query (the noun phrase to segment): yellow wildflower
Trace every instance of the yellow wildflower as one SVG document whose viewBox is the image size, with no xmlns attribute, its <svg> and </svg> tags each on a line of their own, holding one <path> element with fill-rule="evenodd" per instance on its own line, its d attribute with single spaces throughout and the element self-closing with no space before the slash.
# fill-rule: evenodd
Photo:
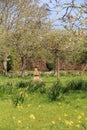
<svg viewBox="0 0 87 130">
<path fill-rule="evenodd" d="M 84 116 L 84 113 L 82 111 L 81 115 Z"/>
<path fill-rule="evenodd" d="M 81 126 L 78 124 L 75 126 L 78 128 Z"/>
<path fill-rule="evenodd" d="M 30 105 L 32 104 L 28 104 L 28 107 L 32 106 Z"/>
<path fill-rule="evenodd" d="M 87 118 L 84 119 L 87 120 Z"/>
<path fill-rule="evenodd" d="M 67 117 L 68 116 L 65 112 L 64 115 L 64 117 Z"/>
<path fill-rule="evenodd" d="M 32 114 L 31 113 L 29 117 L 31 117 L 29 118 L 35 120 L 36 119 L 34 115 Z"/>
<path fill-rule="evenodd" d="M 13 116 L 14 121 L 15 119 L 17 118 Z"/>
<path fill-rule="evenodd" d="M 77 112 L 76 108 L 74 111 Z"/>
<path fill-rule="evenodd" d="M 18 109 L 22 109 L 23 107 L 23 106 L 18 104 L 17 107 Z"/>
<path fill-rule="evenodd" d="M 42 105 L 37 106 L 40 108 L 41 106 Z"/>
<path fill-rule="evenodd" d="M 55 121 L 50 122 L 54 125 L 56 124 Z"/>
<path fill-rule="evenodd" d="M 73 123 L 73 121 L 69 120 L 71 121 L 66 120 L 65 122 L 67 126 L 68 124 L 70 127 Z"/>
<path fill-rule="evenodd" d="M 78 122 L 81 123 L 80 119 Z"/>
<path fill-rule="evenodd" d="M 82 118 L 80 114 L 78 117 L 78 119 L 81 119 Z"/>
<path fill-rule="evenodd" d="M 61 105 L 60 101 L 59 104 L 60 105 Z"/>
<path fill-rule="evenodd" d="M 18 120 L 18 123 L 21 124 L 21 120 Z"/>
<path fill-rule="evenodd" d="M 59 120 L 61 120 L 61 117 L 59 117 Z"/>
<path fill-rule="evenodd" d="M 70 104 L 66 105 L 69 107 L 70 107 Z"/>
</svg>

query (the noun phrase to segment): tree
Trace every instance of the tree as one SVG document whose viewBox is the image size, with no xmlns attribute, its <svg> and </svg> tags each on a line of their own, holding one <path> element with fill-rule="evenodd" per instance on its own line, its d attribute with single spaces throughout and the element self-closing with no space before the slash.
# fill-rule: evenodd
<svg viewBox="0 0 87 130">
<path fill-rule="evenodd" d="M 57 79 L 59 79 L 60 75 L 59 71 L 60 69 L 60 59 L 65 59 L 66 52 L 69 48 L 73 48 L 73 44 L 72 46 L 70 42 L 70 37 L 72 37 L 72 35 L 68 32 L 64 30 L 53 30 L 51 31 L 45 36 L 44 41 L 43 43 L 45 48 L 47 49 L 48 59 L 50 59 L 49 63 L 51 61 L 52 62 L 53 61 L 56 67 L 56 63 L 58 68 L 57 69 Z"/>
<path fill-rule="evenodd" d="M 1 34 L 0 35 L 0 56 L 2 60 L 3 66 L 3 71 L 6 76 L 7 74 L 7 63 L 9 59 L 8 57 L 10 54 L 10 48 L 9 48 L 7 39 L 8 35 L 6 31 L 4 30 L 5 31 Z"/>
<path fill-rule="evenodd" d="M 13 11 L 10 11 L 13 9 L 14 5 L 14 1 L 12 0 L 8 1 L 10 0 L 3 0 L 5 1 L 0 0 L 0 54 L 2 58 L 3 64 L 4 75 L 5 74 L 7 74 L 7 63 L 9 59 L 8 58 L 9 54 L 10 56 L 10 50 L 9 43 L 8 38 L 9 40 L 9 33 L 11 30 L 12 25 L 11 20 L 12 15 L 13 17 Z"/>
<path fill-rule="evenodd" d="M 77 56 L 78 56 L 76 60 L 76 63 L 79 64 L 84 64 L 83 71 L 82 69 L 82 74 L 83 74 L 87 67 L 87 36 L 85 34 L 82 39 L 82 43 L 80 44 L 82 44 L 78 54 Z"/>
<path fill-rule="evenodd" d="M 21 61 L 21 71 L 22 77 L 24 72 L 24 67 L 25 63 L 24 62 L 26 57 L 30 58 L 37 57 L 35 58 L 40 57 L 41 49 L 42 51 L 41 43 L 44 33 L 46 33 L 47 29 L 49 29 L 50 25 L 48 19 L 47 20 L 48 13 L 45 8 L 44 6 L 39 5 L 38 0 L 33 1 L 33 2 L 30 0 L 24 0 L 20 1 L 16 4 L 15 11 L 16 14 L 13 21 L 14 21 L 14 26 L 12 32 L 11 39 L 10 43 L 15 47 L 20 57 Z"/>
<path fill-rule="evenodd" d="M 80 1 L 79 2 L 76 0 L 71 0 L 67 1 L 61 0 L 50 0 L 47 2 L 45 2 L 47 6 L 47 10 L 52 14 L 55 14 L 56 18 L 53 19 L 55 19 L 54 22 L 53 26 L 56 27 L 54 26 L 61 28 L 63 28 L 70 32 L 71 32 L 72 29 L 72 35 L 74 32 L 74 34 L 71 39 L 70 42 L 72 45 L 72 40 L 74 44 L 73 47 L 68 49 L 68 56 L 69 54 L 68 59 L 71 60 L 73 61 L 71 62 L 80 62 L 77 60 L 83 61 L 81 60 L 85 60 L 84 62 L 86 63 L 86 58 L 84 58 L 86 55 L 86 50 L 84 54 L 84 51 L 83 47 L 84 41 L 84 36 L 87 35 L 87 30 L 86 32 L 87 28 L 87 2 L 86 0 Z M 76 48 L 75 46 L 76 44 Z M 77 51 L 76 49 L 77 47 Z M 72 39 L 73 38 L 75 39 Z"/>
</svg>

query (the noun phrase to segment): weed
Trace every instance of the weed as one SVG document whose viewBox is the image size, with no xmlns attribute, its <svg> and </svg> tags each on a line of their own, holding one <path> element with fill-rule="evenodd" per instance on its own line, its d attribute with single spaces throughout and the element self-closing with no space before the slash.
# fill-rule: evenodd
<svg viewBox="0 0 87 130">
<path fill-rule="evenodd" d="M 62 95 L 63 90 L 61 82 L 59 80 L 56 82 L 49 88 L 47 93 L 48 97 L 51 101 L 55 101 L 56 99 Z"/>
<path fill-rule="evenodd" d="M 16 91 L 12 96 L 12 102 L 15 107 L 19 104 L 23 104 L 24 102 L 25 96 L 24 92 L 18 92 Z"/>
</svg>

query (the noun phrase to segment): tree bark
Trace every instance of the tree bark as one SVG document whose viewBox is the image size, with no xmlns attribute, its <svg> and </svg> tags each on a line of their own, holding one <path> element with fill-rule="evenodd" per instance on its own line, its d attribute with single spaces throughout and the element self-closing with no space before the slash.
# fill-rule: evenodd
<svg viewBox="0 0 87 130">
<path fill-rule="evenodd" d="M 3 74 L 6 75 L 7 75 L 7 67 L 8 55 L 6 53 L 3 58 Z"/>
<path fill-rule="evenodd" d="M 3 74 L 6 75 L 7 75 L 7 60 L 3 61 Z"/>
<path fill-rule="evenodd" d="M 84 70 L 85 71 L 87 67 L 87 62 L 83 69 L 81 74 L 84 74 Z"/>
<path fill-rule="evenodd" d="M 25 65 L 25 57 L 21 57 L 21 76 L 24 77 L 24 73 Z"/>
<path fill-rule="evenodd" d="M 54 58 L 54 66 L 53 71 L 54 69 L 54 76 L 56 72 L 56 58 Z"/>
<path fill-rule="evenodd" d="M 57 59 L 57 81 L 60 77 L 60 60 L 58 56 Z"/>
</svg>

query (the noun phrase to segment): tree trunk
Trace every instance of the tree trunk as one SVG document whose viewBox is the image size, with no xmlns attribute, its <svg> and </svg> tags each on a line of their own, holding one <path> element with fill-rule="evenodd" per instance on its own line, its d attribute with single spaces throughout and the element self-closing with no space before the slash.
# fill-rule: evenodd
<svg viewBox="0 0 87 130">
<path fill-rule="evenodd" d="M 8 55 L 6 53 L 3 58 L 3 74 L 6 75 L 7 75 L 7 67 Z"/>
<path fill-rule="evenodd" d="M 25 57 L 21 57 L 21 74 L 22 78 L 24 75 L 25 63 Z"/>
<path fill-rule="evenodd" d="M 87 62 L 83 69 L 81 74 L 84 74 L 84 70 L 85 71 L 87 67 Z"/>
<path fill-rule="evenodd" d="M 54 69 L 54 76 L 56 72 L 56 58 L 54 58 L 54 66 L 53 71 Z"/>
<path fill-rule="evenodd" d="M 6 75 L 7 75 L 7 60 L 3 61 L 3 74 Z"/>
<path fill-rule="evenodd" d="M 57 59 L 57 81 L 60 77 L 60 60 L 58 56 Z"/>
</svg>

